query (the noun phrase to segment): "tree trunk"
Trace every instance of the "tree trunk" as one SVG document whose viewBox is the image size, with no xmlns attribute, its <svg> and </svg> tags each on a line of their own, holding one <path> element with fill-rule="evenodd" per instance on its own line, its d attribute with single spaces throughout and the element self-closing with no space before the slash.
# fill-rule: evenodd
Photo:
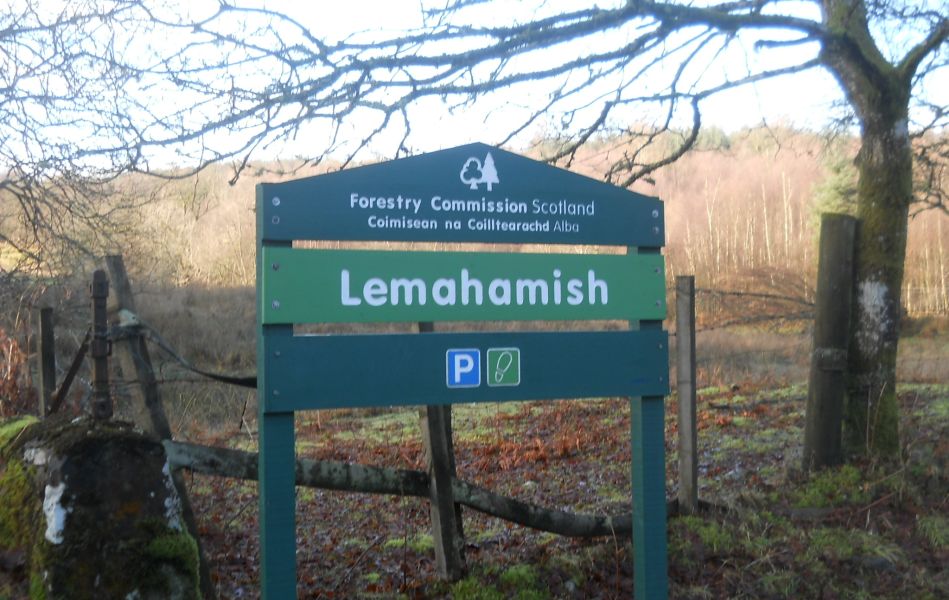
<svg viewBox="0 0 949 600">
<path fill-rule="evenodd" d="M 850 455 L 872 454 L 882 456 L 894 456 L 899 452 L 898 409 L 896 391 L 896 366 L 909 205 L 912 200 L 912 154 L 908 128 L 908 110 L 914 71 L 929 41 L 910 52 L 904 62 L 892 65 L 879 49 L 870 31 L 866 4 L 861 0 L 822 0 L 822 11 L 829 34 L 824 40 L 820 58 L 837 79 L 854 109 L 861 126 L 861 147 L 856 160 L 858 175 L 857 191 L 859 224 L 856 247 L 853 317 L 848 354 L 848 381 L 843 424 L 843 451 Z"/>
<path fill-rule="evenodd" d="M 903 280 L 909 204 L 912 198 L 912 159 L 905 109 L 890 119 L 880 115 L 864 124 L 862 144 L 857 160 L 858 172 L 859 224 L 856 254 L 856 281 L 853 313 L 855 318 L 852 329 L 849 356 L 849 382 L 844 421 L 844 448 L 850 454 L 873 454 L 892 457 L 899 452 L 898 409 L 896 391 L 896 361 L 900 326 L 901 294 Z"/>
</svg>

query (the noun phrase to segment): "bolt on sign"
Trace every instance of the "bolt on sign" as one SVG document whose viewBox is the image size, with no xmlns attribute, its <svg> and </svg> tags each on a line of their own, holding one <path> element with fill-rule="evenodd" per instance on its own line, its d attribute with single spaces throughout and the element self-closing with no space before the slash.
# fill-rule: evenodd
<svg viewBox="0 0 949 600">
<path fill-rule="evenodd" d="M 664 262 L 660 251 L 664 238 L 662 202 L 480 143 L 437 152 L 283 183 L 257 185 L 257 275 L 260 513 L 262 597 L 273 600 L 296 597 L 294 411 L 332 408 L 625 396 L 631 399 L 634 575 L 636 598 L 666 598 L 667 581 L 663 400 L 668 391 L 667 334 L 660 327 L 666 312 Z M 450 321 L 605 321 L 629 323 L 617 331 L 484 331 L 481 326 L 462 333 L 310 335 L 294 334 L 294 325 Z M 400 251 L 311 249 L 293 242 L 315 240 L 479 243 L 483 251 Z M 492 251 L 491 244 L 543 244 L 552 250 L 546 253 Z"/>
</svg>

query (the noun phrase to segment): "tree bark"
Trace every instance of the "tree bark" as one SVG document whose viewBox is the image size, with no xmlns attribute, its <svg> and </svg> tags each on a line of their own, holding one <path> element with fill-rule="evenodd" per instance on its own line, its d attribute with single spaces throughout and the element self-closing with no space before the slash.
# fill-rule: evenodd
<svg viewBox="0 0 949 600">
<path fill-rule="evenodd" d="M 843 448 L 848 455 L 872 454 L 893 457 L 899 452 L 898 409 L 896 391 L 896 363 L 909 206 L 912 201 L 912 152 L 908 128 L 908 116 L 914 61 L 895 66 L 889 63 L 876 45 L 870 32 L 865 3 L 859 0 L 823 0 L 824 19 L 829 31 L 821 52 L 821 60 L 836 77 L 855 111 L 861 126 L 861 147 L 857 156 L 858 182 L 857 187 L 859 224 L 856 241 L 853 316 L 848 357 L 848 394 L 844 409 Z"/>
<path fill-rule="evenodd" d="M 480 512 L 531 528 L 571 537 L 630 536 L 632 528 L 631 513 L 610 516 L 576 514 L 540 507 L 499 495 L 480 487 L 457 479 L 452 479 L 454 501 Z M 430 493 L 430 478 L 426 472 L 375 467 L 332 461 L 317 461 L 299 458 L 296 463 L 296 484 L 302 486 L 363 493 L 388 494 L 428 498 Z M 185 468 L 204 474 L 250 480 L 258 480 L 258 457 L 255 453 L 167 440 L 163 443 L 172 468 Z"/>
<path fill-rule="evenodd" d="M 900 329 L 901 301 L 909 206 L 912 199 L 912 160 L 905 113 L 865 124 L 861 149 L 857 158 L 859 207 L 858 216 L 860 220 L 856 250 L 856 277 L 853 313 L 855 318 L 850 340 L 848 396 L 845 407 L 843 445 L 848 454 L 898 455 L 900 445 L 898 424 L 899 415 L 896 391 L 896 362 Z"/>
</svg>

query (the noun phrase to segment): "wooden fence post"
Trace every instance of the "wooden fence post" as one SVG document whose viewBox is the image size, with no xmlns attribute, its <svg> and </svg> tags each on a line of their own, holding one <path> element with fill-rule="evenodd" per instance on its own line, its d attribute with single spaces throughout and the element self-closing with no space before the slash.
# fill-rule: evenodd
<svg viewBox="0 0 949 600">
<path fill-rule="evenodd" d="M 56 388 L 55 347 L 55 341 L 53 321 L 53 308 L 45 307 L 39 311 L 39 335 L 38 339 L 39 375 L 39 417 L 44 418 L 50 414 L 51 401 Z"/>
<path fill-rule="evenodd" d="M 823 214 L 821 224 L 818 277 L 816 295 L 816 311 L 805 423 L 803 466 L 804 470 L 837 464 L 841 459 L 841 424 L 846 381 L 846 372 L 851 311 L 854 265 L 854 244 L 857 222 L 853 216 L 838 214 Z"/>
<path fill-rule="evenodd" d="M 466 571 L 464 555 L 464 538 L 461 508 L 454 500 L 452 481 L 457 475 L 453 448 L 450 405 L 430 405 L 422 408 L 420 412 L 422 434 L 430 478 L 430 511 L 437 572 L 440 577 L 454 581 L 460 579 Z M 419 322 L 419 333 L 430 333 L 434 331 L 433 322 Z"/>
<path fill-rule="evenodd" d="M 172 440 L 172 433 L 165 413 L 144 337 L 139 333 L 127 333 L 115 341 L 114 351 L 123 375 L 126 379 L 135 379 L 140 385 L 129 387 L 134 409 L 139 415 L 135 423 L 160 440 Z M 202 592 L 206 598 L 216 598 L 216 592 L 210 578 L 210 570 L 200 540 L 193 511 L 180 470 L 171 474 L 182 504 L 182 512 L 187 528 L 197 543 L 200 557 L 200 573 Z M 106 262 L 115 290 L 114 314 L 123 309 L 135 313 L 135 306 L 129 278 L 121 255 L 106 256 Z"/>
<path fill-rule="evenodd" d="M 108 338 L 107 309 L 107 300 L 109 296 L 109 281 L 104 271 L 100 269 L 94 271 L 91 289 L 93 322 L 93 334 L 90 354 L 93 360 L 93 382 L 92 415 L 95 420 L 107 420 L 111 418 L 113 413 L 113 408 L 109 384 L 108 359 L 110 352 L 110 343 Z"/>
<path fill-rule="evenodd" d="M 127 332 L 114 342 L 114 350 L 118 365 L 125 379 L 139 382 L 137 386 L 129 386 L 135 423 L 146 432 L 162 440 L 172 437 L 169 423 L 162 404 L 144 337 L 136 333 Z M 106 263 L 114 288 L 114 300 L 110 304 L 110 312 L 113 316 L 123 309 L 135 314 L 136 310 L 130 283 L 122 255 L 106 256 Z"/>
<path fill-rule="evenodd" d="M 696 401 L 696 392 L 695 292 L 695 276 L 677 276 L 676 281 L 677 393 L 678 398 L 679 478 L 678 501 L 679 510 L 685 514 L 695 514 L 698 509 Z"/>
</svg>

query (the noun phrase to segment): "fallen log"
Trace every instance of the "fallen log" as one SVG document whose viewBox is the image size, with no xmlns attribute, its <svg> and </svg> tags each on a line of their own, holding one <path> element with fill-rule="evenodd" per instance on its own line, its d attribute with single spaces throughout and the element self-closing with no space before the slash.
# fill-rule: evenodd
<svg viewBox="0 0 949 600">
<path fill-rule="evenodd" d="M 538 506 L 496 494 L 487 489 L 453 478 L 452 487 L 456 502 L 483 513 L 530 528 L 570 537 L 631 536 L 632 518 L 630 513 L 608 516 L 577 514 Z M 361 465 L 336 461 L 319 461 L 303 458 L 296 461 L 296 484 L 301 486 L 352 492 L 396 495 L 429 498 L 429 476 L 423 472 Z M 163 442 L 169 462 L 173 468 L 185 468 L 199 473 L 248 480 L 258 480 L 258 453 L 167 440 Z"/>
</svg>

